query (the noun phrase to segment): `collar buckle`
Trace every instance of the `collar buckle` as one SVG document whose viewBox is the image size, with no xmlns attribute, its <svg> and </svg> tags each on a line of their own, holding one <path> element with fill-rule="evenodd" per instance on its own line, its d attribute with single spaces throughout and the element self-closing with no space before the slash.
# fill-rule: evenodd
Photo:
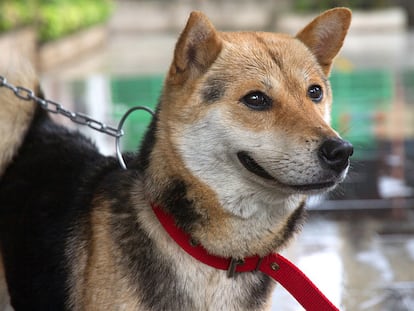
<svg viewBox="0 0 414 311">
<path fill-rule="evenodd" d="M 253 262 L 252 258 L 248 258 L 246 263 L 246 259 L 239 259 L 231 258 L 230 261 L 229 266 L 227 270 L 227 274 L 228 278 L 230 278 L 234 277 L 236 273 L 241 272 L 241 270 L 237 271 L 237 268 L 246 264 L 246 267 L 242 267 L 244 272 L 253 271 L 255 272 L 260 271 L 260 268 L 264 259 L 263 257 L 258 257 L 257 255 L 257 260 L 255 257 Z M 255 264 L 255 269 L 254 267 Z"/>
<path fill-rule="evenodd" d="M 245 260 L 241 259 L 239 259 L 231 258 L 229 266 L 227 270 L 227 276 L 228 278 L 232 278 L 235 276 L 236 272 L 237 266 L 243 265 L 245 262 Z"/>
</svg>

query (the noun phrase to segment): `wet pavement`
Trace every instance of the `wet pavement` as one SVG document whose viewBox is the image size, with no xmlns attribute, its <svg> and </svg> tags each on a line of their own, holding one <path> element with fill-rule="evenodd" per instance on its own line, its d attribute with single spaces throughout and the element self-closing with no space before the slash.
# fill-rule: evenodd
<svg viewBox="0 0 414 311">
<path fill-rule="evenodd" d="M 403 211 L 403 216 L 394 217 L 395 211 L 390 210 L 364 211 L 311 212 L 303 231 L 284 254 L 297 264 L 341 310 L 393 311 L 414 310 L 414 213 L 412 209 Z M 281 310 L 286 311 L 303 310 L 279 287 L 274 295 L 273 310 Z M 283 303 L 280 307 L 277 302 Z"/>
</svg>

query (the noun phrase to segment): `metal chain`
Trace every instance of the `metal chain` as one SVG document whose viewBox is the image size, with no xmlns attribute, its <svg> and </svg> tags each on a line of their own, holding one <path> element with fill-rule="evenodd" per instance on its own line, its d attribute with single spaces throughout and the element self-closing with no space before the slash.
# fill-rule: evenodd
<svg viewBox="0 0 414 311">
<path fill-rule="evenodd" d="M 116 156 L 122 169 L 127 169 L 127 168 L 120 149 L 120 138 L 124 135 L 124 131 L 122 129 L 124 123 L 126 119 L 133 111 L 140 110 L 144 110 L 154 116 L 154 112 L 150 108 L 142 106 L 133 107 L 126 112 L 120 121 L 117 128 L 112 127 L 105 124 L 82 113 L 77 112 L 73 112 L 64 108 L 61 104 L 55 102 L 47 99 L 43 99 L 35 95 L 34 91 L 21 86 L 16 86 L 8 82 L 6 78 L 0 75 L 0 88 L 5 87 L 10 90 L 19 98 L 26 101 L 32 101 L 39 105 L 42 108 L 51 113 L 59 114 L 69 119 L 76 124 L 85 125 L 94 130 L 101 132 L 110 136 L 115 137 Z"/>
<path fill-rule="evenodd" d="M 49 112 L 55 114 L 59 114 L 69 119 L 74 123 L 87 126 L 92 129 L 101 132 L 110 136 L 118 138 L 124 135 L 124 130 L 109 126 L 104 123 L 90 117 L 82 113 L 77 112 L 73 112 L 64 108 L 61 104 L 55 102 L 47 99 L 43 99 L 35 95 L 34 91 L 24 87 L 20 86 L 16 86 L 8 82 L 6 78 L 0 75 L 0 87 L 5 87 L 14 92 L 15 95 L 19 98 L 26 101 L 32 101 L 41 106 L 40 107 Z"/>
</svg>

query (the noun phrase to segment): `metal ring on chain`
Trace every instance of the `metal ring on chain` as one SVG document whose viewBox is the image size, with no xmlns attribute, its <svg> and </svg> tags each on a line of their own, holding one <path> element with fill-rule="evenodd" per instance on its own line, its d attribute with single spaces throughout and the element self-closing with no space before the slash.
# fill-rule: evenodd
<svg viewBox="0 0 414 311">
<path fill-rule="evenodd" d="M 131 113 L 137 110 L 143 110 L 149 113 L 154 117 L 155 115 L 153 111 L 149 108 L 145 106 L 137 106 L 129 109 L 122 117 L 118 124 L 118 132 L 123 133 L 123 127 L 124 123 L 128 117 Z M 126 164 L 122 155 L 122 153 L 120 147 L 120 140 L 122 136 L 122 135 L 115 137 L 116 153 L 116 155 L 120 165 L 122 169 L 126 170 L 127 168 Z"/>
</svg>

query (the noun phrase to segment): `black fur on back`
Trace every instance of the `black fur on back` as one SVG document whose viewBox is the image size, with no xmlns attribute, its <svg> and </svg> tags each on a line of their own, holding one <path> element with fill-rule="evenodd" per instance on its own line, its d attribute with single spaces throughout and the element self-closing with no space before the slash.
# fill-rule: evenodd
<svg viewBox="0 0 414 311">
<path fill-rule="evenodd" d="M 44 111 L 38 110 L 22 146 L 17 155 L 0 180 L 0 240 L 8 285 L 12 304 L 15 310 L 64 310 L 67 297 L 67 287 L 68 267 L 66 266 L 65 247 L 69 232 L 81 228 L 80 223 L 88 222 L 89 208 L 94 189 L 92 185 L 97 184 L 103 172 L 116 167 L 116 162 L 99 154 L 95 146 L 86 138 L 77 132 L 72 132 L 52 122 Z"/>
</svg>

